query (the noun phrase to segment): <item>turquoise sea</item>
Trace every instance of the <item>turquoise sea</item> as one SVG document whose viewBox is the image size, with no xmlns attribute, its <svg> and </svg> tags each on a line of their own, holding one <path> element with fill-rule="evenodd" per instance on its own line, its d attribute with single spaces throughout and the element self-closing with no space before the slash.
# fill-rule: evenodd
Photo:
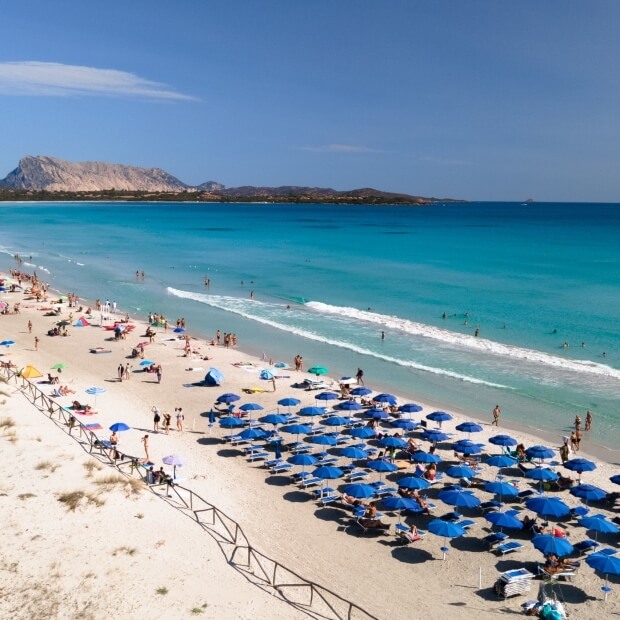
<svg viewBox="0 0 620 620">
<path fill-rule="evenodd" d="M 212 337 L 217 329 L 237 333 L 242 350 L 291 363 L 295 354 L 302 354 L 307 365 L 326 364 L 333 376 L 350 375 L 363 368 L 367 385 L 423 401 L 448 411 L 469 411 L 487 421 L 495 404 L 502 406 L 502 422 L 549 432 L 549 439 L 564 435 L 576 415 L 590 409 L 595 415 L 590 448 L 620 450 L 620 205 L 604 204 L 483 203 L 441 204 L 425 207 L 244 204 L 128 203 L 15 204 L 0 204 L 2 270 L 14 265 L 10 255 L 17 253 L 59 292 L 75 291 L 84 298 L 116 301 L 121 309 L 145 317 L 149 311 L 162 312 L 172 320 L 184 316 L 192 334 Z M 144 280 L 135 276 L 136 269 L 146 273 Z"/>
</svg>

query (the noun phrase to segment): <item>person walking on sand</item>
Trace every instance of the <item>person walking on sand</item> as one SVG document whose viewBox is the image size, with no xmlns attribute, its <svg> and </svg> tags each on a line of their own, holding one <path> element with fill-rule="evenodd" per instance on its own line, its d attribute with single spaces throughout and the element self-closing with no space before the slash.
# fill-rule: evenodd
<svg viewBox="0 0 620 620">
<path fill-rule="evenodd" d="M 118 379 L 121 383 L 122 382 L 124 375 L 124 367 L 122 363 L 120 363 L 117 370 Z"/>
<path fill-rule="evenodd" d="M 586 414 L 585 421 L 585 431 L 590 431 L 593 417 L 590 411 L 588 410 Z"/>
<path fill-rule="evenodd" d="M 156 369 L 156 373 L 157 379 L 158 384 L 161 383 L 162 373 L 162 369 L 161 365 L 158 365 Z"/>
<path fill-rule="evenodd" d="M 499 426 L 499 419 L 501 411 L 499 405 L 496 405 L 492 412 L 493 416 L 493 418 L 492 425 Z"/>
<path fill-rule="evenodd" d="M 33 325 L 31 320 L 29 320 L 27 325 L 29 333 L 32 333 L 32 329 Z"/>
<path fill-rule="evenodd" d="M 163 414 L 164 420 L 164 430 L 165 434 L 169 434 L 169 432 L 171 424 L 171 414 L 167 412 Z"/>
<path fill-rule="evenodd" d="M 35 347 L 35 351 L 38 351 L 39 339 L 37 336 L 35 336 L 34 341 Z"/>
<path fill-rule="evenodd" d="M 275 376 L 271 378 L 272 388 L 273 386 L 273 392 L 276 392 L 276 381 Z"/>
<path fill-rule="evenodd" d="M 131 379 L 130 378 L 130 367 L 129 363 L 126 363 L 124 375 L 124 378 L 127 380 Z"/>
<path fill-rule="evenodd" d="M 362 386 L 364 385 L 363 376 L 364 374 L 362 369 L 360 368 L 358 368 L 356 375 L 357 384 Z"/>
</svg>

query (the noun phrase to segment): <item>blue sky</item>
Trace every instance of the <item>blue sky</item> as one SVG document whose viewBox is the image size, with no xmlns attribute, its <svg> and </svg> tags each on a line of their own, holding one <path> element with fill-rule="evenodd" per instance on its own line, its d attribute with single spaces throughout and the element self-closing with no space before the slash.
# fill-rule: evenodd
<svg viewBox="0 0 620 620">
<path fill-rule="evenodd" d="M 3 6 L 0 27 L 0 98 L 3 134 L 0 152 L 0 178 L 7 174 L 23 155 L 50 155 L 73 161 L 96 160 L 163 168 L 191 185 L 214 179 L 227 185 L 311 185 L 344 189 L 368 186 L 420 195 L 485 200 L 583 200 L 620 202 L 620 2 L 610 1 L 540 0 L 374 0 L 179 0 L 109 0 L 105 2 L 21 0 Z"/>
</svg>

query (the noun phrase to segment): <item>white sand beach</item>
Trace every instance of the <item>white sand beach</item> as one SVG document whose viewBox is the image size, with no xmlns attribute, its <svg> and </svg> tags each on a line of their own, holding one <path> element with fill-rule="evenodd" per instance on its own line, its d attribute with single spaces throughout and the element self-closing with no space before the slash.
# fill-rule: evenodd
<svg viewBox="0 0 620 620">
<path fill-rule="evenodd" d="M 89 327 L 68 327 L 69 337 L 48 337 L 46 333 L 59 319 L 79 319 L 80 313 L 63 302 L 60 318 L 43 316 L 50 301 L 39 303 L 22 293 L 1 293 L 0 300 L 21 304 L 19 314 L 0 315 L 0 339 L 13 339 L 16 345 L 2 349 L 0 360 L 22 368 L 32 363 L 45 376 L 29 380 L 48 395 L 56 386 L 42 382 L 54 364 L 66 364 L 58 379 L 75 393 L 55 400 L 68 407 L 74 399 L 91 405 L 96 414 L 78 417 L 80 423 L 100 423 L 99 438 L 108 439 L 110 424 L 123 421 L 132 429 L 120 434 L 119 452 L 144 458 L 143 436 L 148 435 L 150 458 L 158 469 L 165 455 L 182 454 L 186 461 L 179 484 L 192 489 L 240 524 L 252 547 L 313 582 L 324 586 L 378 618 L 443 617 L 456 614 L 465 619 L 519 613 L 526 598 L 536 598 L 540 581 L 535 580 L 529 595 L 500 599 L 491 590 L 500 573 L 524 566 L 533 572 L 544 559 L 524 532 L 510 535 L 524 545 L 520 551 L 502 557 L 488 551 L 481 541 L 492 529 L 479 510 L 463 511 L 476 522 L 464 537 L 452 540 L 446 560 L 442 560 L 443 539 L 431 534 L 408 546 L 399 545 L 393 532 L 399 517 L 388 513 L 384 519 L 392 525 L 389 536 L 357 536 L 355 528 L 346 528 L 352 514 L 338 503 L 323 507 L 285 475 L 271 475 L 261 462 L 249 463 L 242 449 L 222 442 L 228 430 L 209 426 L 208 413 L 217 397 L 225 391 L 244 395 L 240 403 L 254 402 L 264 406 L 254 417 L 278 410 L 277 399 L 290 396 L 302 399 L 302 405 L 315 405 L 314 394 L 291 386 L 308 376 L 291 369 L 279 370 L 275 390 L 258 376 L 267 363 L 235 349 L 209 345 L 203 340 L 192 339 L 193 357 L 184 357 L 183 337 L 157 327 L 155 341 L 145 347 L 145 357 L 162 365 L 162 379 L 141 370 L 140 359 L 130 359 L 133 347 L 145 340 L 146 322 L 132 320 L 136 328 L 120 341 L 101 327 L 98 313 Z M 257 585 L 230 564 L 214 538 L 173 504 L 147 488 L 119 480 L 115 469 L 97 461 L 26 398 L 14 382 L 0 386 L 6 394 L 0 415 L 2 454 L 0 492 L 2 532 L 0 616 L 17 618 L 183 618 L 202 615 L 208 618 L 292 618 L 314 616 L 283 601 L 272 588 Z M 603 578 L 583 562 L 572 582 L 558 581 L 554 588 L 574 619 L 592 620 L 620 613 L 620 582 L 617 578 L 607 602 L 602 599 Z M 615 492 L 609 477 L 618 472 L 616 465 L 588 455 L 587 435 L 578 456 L 595 459 L 598 469 L 583 474 L 582 480 Z M 153 432 L 153 406 L 173 415 L 170 434 Z M 226 377 L 221 387 L 194 386 L 213 365 Z M 574 544 L 590 534 L 574 520 L 559 520 Z M 499 453 L 500 448 L 486 442 L 499 431 L 488 423 L 473 439 L 487 443 L 486 454 Z M 441 482 L 427 492 L 435 507 L 433 518 L 450 512 L 450 507 L 435 498 Z M 456 460 L 452 450 L 440 448 L 440 471 Z M 510 434 L 528 447 L 544 441 L 510 430 Z M 85 493 L 74 509 L 61 500 L 62 494 Z M 598 505 L 592 511 L 616 518 L 618 511 L 612 504 Z M 598 535 L 603 546 L 618 548 L 618 535 Z M 554 493 L 572 507 L 581 505 L 580 500 L 565 491 Z M 130 380 L 118 381 L 117 367 L 130 363 Z M 184 410 L 184 431 L 176 431 L 174 409 Z M 493 480 L 498 470 L 482 464 L 480 478 Z M 534 488 L 534 482 L 515 475 L 519 490 Z M 406 519 L 424 529 L 431 517 L 417 516 Z M 433 409 L 420 403 L 425 409 L 412 417 L 418 421 Z M 456 418 L 442 426 L 448 431 L 465 418 Z M 87 395 L 87 388 L 103 387 L 106 393 Z M 493 499 L 490 493 L 475 489 L 482 501 Z M 89 350 L 101 346 L 110 353 L 94 354 Z M 243 390 L 253 388 L 265 390 L 248 395 Z M 403 472 L 414 468 L 402 460 Z M 577 476 L 557 465 L 558 472 Z M 525 507 L 510 501 L 509 507 Z"/>
</svg>

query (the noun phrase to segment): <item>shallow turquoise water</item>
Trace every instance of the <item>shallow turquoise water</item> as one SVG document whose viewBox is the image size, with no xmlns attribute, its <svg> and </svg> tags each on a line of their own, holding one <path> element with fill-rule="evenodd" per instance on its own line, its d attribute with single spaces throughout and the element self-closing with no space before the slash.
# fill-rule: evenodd
<svg viewBox="0 0 620 620">
<path fill-rule="evenodd" d="M 619 450 L 620 354 L 620 205 L 471 203 L 438 205 L 432 207 L 297 205 L 98 204 L 1 204 L 0 244 L 6 253 L 3 268 L 11 266 L 9 255 L 18 252 L 59 291 L 75 290 L 85 298 L 109 298 L 131 313 L 165 312 L 172 319 L 183 316 L 193 331 L 210 336 L 217 330 L 237 332 L 242 348 L 289 361 L 299 352 L 308 364 L 327 364 L 334 375 L 353 374 L 361 366 L 369 383 L 450 409 L 466 409 L 488 419 L 494 404 L 501 404 L 504 420 L 562 435 L 577 413 L 594 412 L 593 441 Z M 136 269 L 147 272 L 144 281 L 135 277 Z M 204 286 L 205 274 L 212 280 L 209 289 Z"/>
</svg>

